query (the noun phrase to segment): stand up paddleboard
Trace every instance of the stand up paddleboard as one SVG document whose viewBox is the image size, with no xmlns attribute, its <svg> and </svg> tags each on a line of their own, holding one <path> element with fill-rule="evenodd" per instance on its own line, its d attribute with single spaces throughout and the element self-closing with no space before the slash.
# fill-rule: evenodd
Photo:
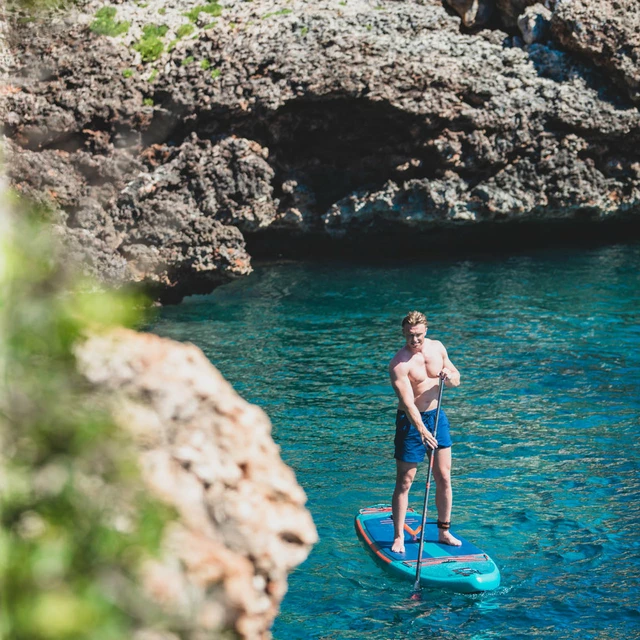
<svg viewBox="0 0 640 640">
<path fill-rule="evenodd" d="M 459 593 L 474 593 L 492 590 L 500 585 L 500 572 L 491 557 L 456 533 L 455 536 L 462 541 L 462 546 L 456 547 L 439 543 L 437 523 L 427 522 L 425 531 L 419 584 L 426 587 L 439 588 Z M 355 519 L 355 527 L 358 535 L 377 561 L 392 574 L 415 582 L 422 517 L 411 509 L 407 512 L 405 523 L 405 554 L 398 554 L 391 551 L 394 537 L 394 531 L 390 505 L 376 505 L 361 509 Z"/>
</svg>

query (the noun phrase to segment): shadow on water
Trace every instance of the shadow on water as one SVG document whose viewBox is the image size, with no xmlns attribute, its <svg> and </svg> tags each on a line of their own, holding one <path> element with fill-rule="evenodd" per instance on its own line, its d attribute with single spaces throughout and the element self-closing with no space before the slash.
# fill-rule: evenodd
<svg viewBox="0 0 640 640">
<path fill-rule="evenodd" d="M 314 259 L 320 261 L 340 259 L 356 264 L 383 264 L 397 260 L 421 262 L 437 260 L 484 260 L 505 259 L 528 253 L 543 253 L 550 249 L 571 251 L 592 249 L 618 244 L 637 243 L 640 236 L 640 218 L 633 216 L 603 221 L 590 219 L 593 212 L 587 209 L 577 214 L 575 220 L 560 221 L 484 223 L 446 228 L 441 226 L 421 232 L 410 228 L 403 232 L 396 228 L 382 229 L 378 232 L 364 231 L 342 239 L 323 233 L 301 235 L 280 230 L 273 232 L 268 230 L 245 234 L 248 252 L 256 262 L 279 259 L 307 260 Z"/>
</svg>

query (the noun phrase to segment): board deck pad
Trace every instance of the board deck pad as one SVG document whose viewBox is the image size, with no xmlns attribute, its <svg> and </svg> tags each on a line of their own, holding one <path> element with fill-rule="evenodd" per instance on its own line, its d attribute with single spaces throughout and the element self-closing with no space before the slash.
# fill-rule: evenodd
<svg viewBox="0 0 640 640">
<path fill-rule="evenodd" d="M 462 541 L 462 546 L 456 547 L 438 542 L 438 531 L 436 523 L 429 521 L 426 525 L 422 555 L 420 585 L 464 593 L 472 593 L 496 589 L 500 583 L 500 573 L 492 559 L 479 548 L 452 531 L 453 535 Z M 375 505 L 360 510 L 355 520 L 356 531 L 365 545 L 379 563 L 391 572 L 399 577 L 415 581 L 420 540 L 421 514 L 411 510 L 407 512 L 405 523 L 405 554 L 391 552 L 394 534 L 390 505 Z"/>
</svg>

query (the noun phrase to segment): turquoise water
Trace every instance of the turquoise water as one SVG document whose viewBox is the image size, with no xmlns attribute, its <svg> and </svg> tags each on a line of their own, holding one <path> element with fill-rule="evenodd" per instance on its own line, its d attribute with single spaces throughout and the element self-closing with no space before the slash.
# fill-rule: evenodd
<svg viewBox="0 0 640 640">
<path fill-rule="evenodd" d="M 638 430 L 640 418 L 640 245 L 565 252 L 544 252 L 523 256 L 423 264 L 274 264 L 258 267 L 253 275 L 175 307 L 165 307 L 152 328 L 156 333 L 196 343 L 247 400 L 264 408 L 272 420 L 274 438 L 305 491 L 321 539 L 306 562 L 290 576 L 289 590 L 273 629 L 274 638 L 446 638 L 640 638 L 640 493 Z M 491 593 L 468 596 L 423 590 L 419 600 L 411 600 L 411 585 L 388 576 L 366 553 L 354 534 L 353 517 L 360 507 L 390 499 L 394 478 L 392 451 L 395 405 L 387 374 L 387 363 L 402 343 L 399 321 L 412 308 L 424 310 L 429 318 L 429 336 L 443 341 L 462 375 L 462 386 L 445 392 L 443 402 L 451 421 L 453 438 L 454 529 L 492 555 L 502 572 L 502 587 Z M 410 503 L 420 509 L 424 489 L 425 469 L 421 467 Z"/>
</svg>

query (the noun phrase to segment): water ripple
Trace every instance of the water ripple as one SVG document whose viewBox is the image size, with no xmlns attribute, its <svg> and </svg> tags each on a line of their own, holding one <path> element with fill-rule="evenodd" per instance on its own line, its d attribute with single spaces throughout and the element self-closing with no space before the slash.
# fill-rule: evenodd
<svg viewBox="0 0 640 640">
<path fill-rule="evenodd" d="M 321 538 L 306 563 L 291 574 L 289 591 L 273 630 L 276 640 L 295 638 L 466 638 L 481 640 L 497 638 L 614 639 L 640 638 L 640 507 L 640 455 L 637 436 L 640 414 L 640 246 L 627 246 L 561 254 L 557 252 L 492 260 L 403 265 L 363 266 L 335 264 L 271 265 L 208 296 L 191 298 L 180 306 L 163 309 L 152 328 L 158 333 L 197 344 L 246 399 L 263 407 L 272 419 L 274 437 L 305 490 Z M 394 479 L 392 452 L 394 397 L 387 381 L 387 363 L 401 343 L 398 321 L 412 307 L 429 313 L 429 336 L 443 341 L 463 375 L 463 386 L 444 395 L 454 435 L 454 519 L 458 530 L 493 556 L 502 570 L 501 588 L 475 597 L 423 590 L 421 600 L 411 600 L 410 586 L 387 575 L 365 553 L 353 532 L 353 516 L 362 505 L 389 501 Z M 422 469 L 412 495 L 415 507 L 421 499 L 425 474 Z"/>
</svg>

